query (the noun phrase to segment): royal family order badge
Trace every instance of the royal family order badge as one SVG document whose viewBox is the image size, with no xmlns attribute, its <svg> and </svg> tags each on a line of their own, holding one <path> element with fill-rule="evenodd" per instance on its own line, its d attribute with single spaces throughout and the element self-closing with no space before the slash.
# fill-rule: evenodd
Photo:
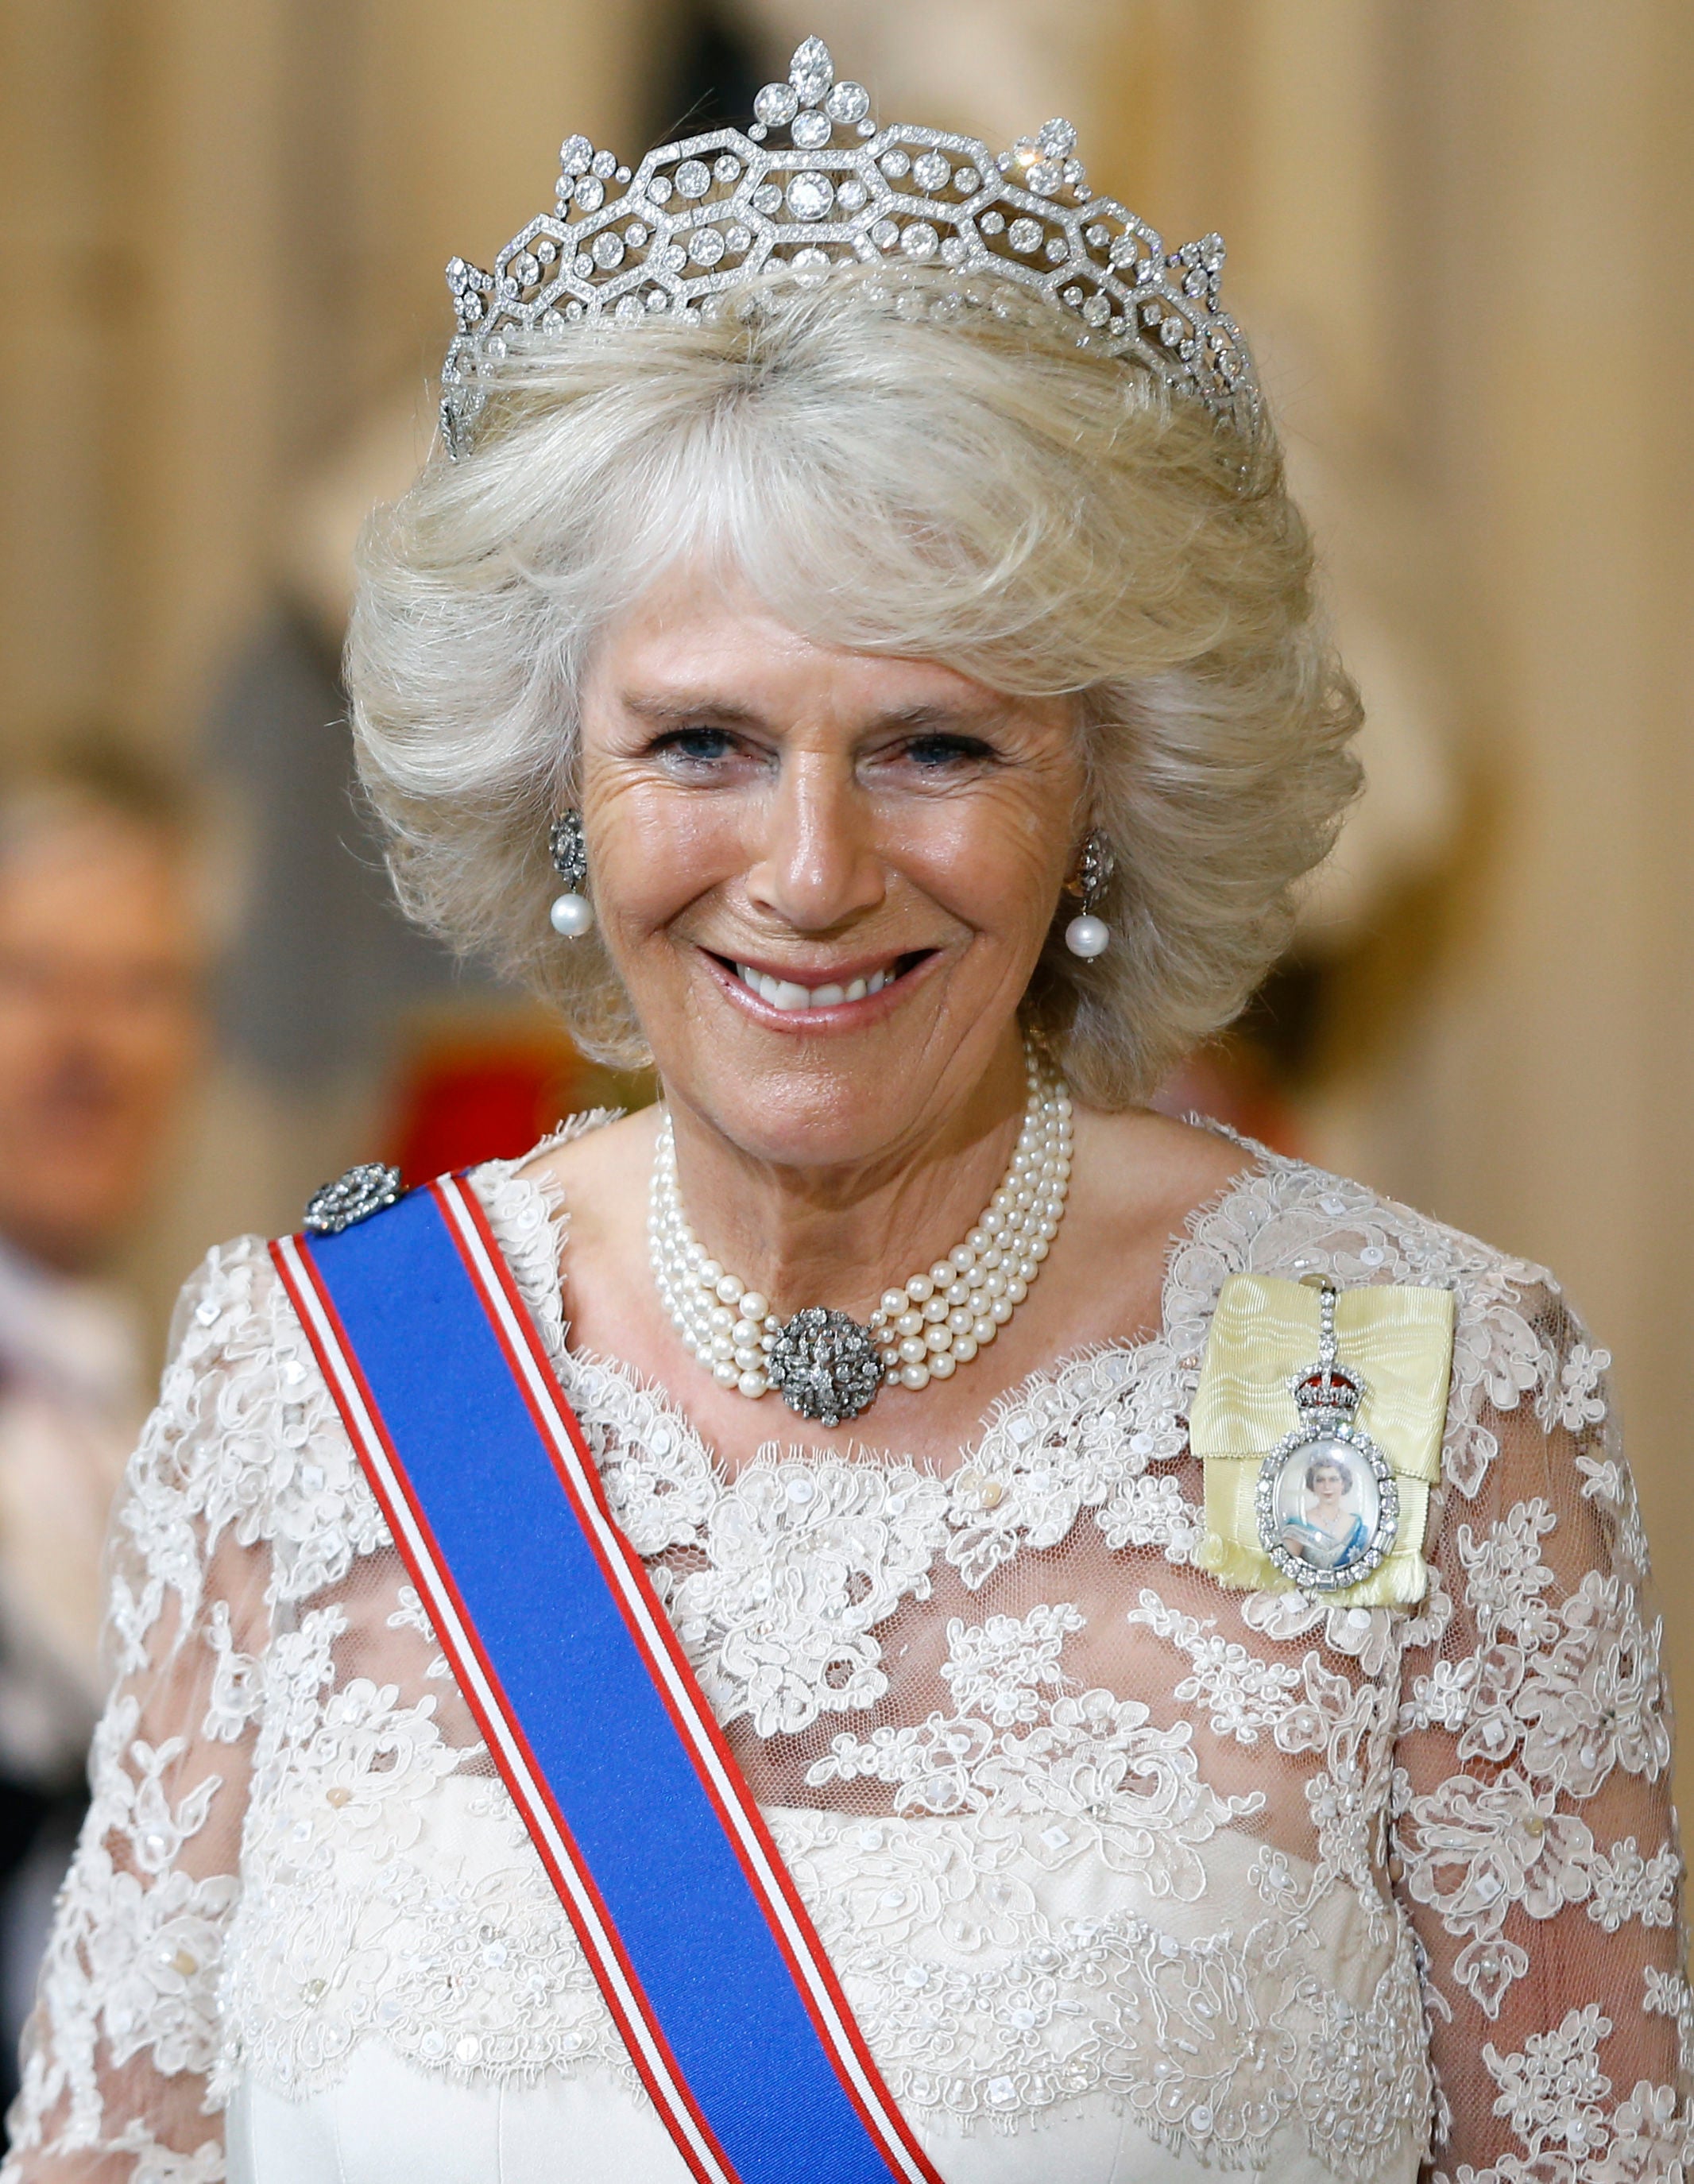
<svg viewBox="0 0 1694 2184">
<path fill-rule="evenodd" d="M 1423 1557 L 1430 1494 L 1437 1485 L 1451 1368 L 1455 1301 L 1448 1290 L 1380 1284 L 1343 1288 L 1239 1273 L 1222 1284 L 1191 1414 L 1191 1446 L 1203 1463 L 1205 1529 L 1195 1560 L 1229 1587 L 1290 1591 L 1349 1607 L 1408 1606 L 1424 1597 L 1429 1578 Z"/>
<path fill-rule="evenodd" d="M 1325 1593 L 1358 1582 L 1380 1567 L 1397 1539 L 1399 1520 L 1399 1490 L 1391 1464 L 1356 1420 L 1369 1389 L 1363 1375 L 1338 1363 L 1336 1329 L 1336 1290 L 1327 1284 L 1320 1292 L 1320 1345 L 1318 1360 L 1288 1382 L 1301 1423 L 1260 1464 L 1254 1497 L 1260 1543 L 1274 1566 L 1302 1591 Z"/>
</svg>

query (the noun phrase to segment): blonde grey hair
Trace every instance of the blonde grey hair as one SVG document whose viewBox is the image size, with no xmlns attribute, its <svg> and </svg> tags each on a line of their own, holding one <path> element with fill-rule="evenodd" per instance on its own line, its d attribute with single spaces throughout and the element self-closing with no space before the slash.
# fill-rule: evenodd
<svg viewBox="0 0 1694 2184">
<path fill-rule="evenodd" d="M 1106 954 L 1081 961 L 1061 941 L 1075 900 L 1061 898 L 1024 1011 L 1085 1101 L 1114 1108 L 1144 1099 L 1178 1057 L 1235 1015 L 1284 944 L 1294 883 L 1325 854 L 1358 777 L 1347 746 L 1358 710 L 1314 609 L 1311 549 L 1268 424 L 1247 442 L 1134 368 L 1078 348 L 1063 314 L 953 313 L 912 279 L 897 291 L 852 273 L 753 292 L 714 321 L 590 322 L 500 365 L 472 454 L 455 464 L 434 456 L 405 497 L 368 525 L 347 660 L 362 780 L 387 833 L 391 873 L 408 915 L 536 989 L 597 1058 L 630 1066 L 646 1056 L 641 1032 L 598 939 L 560 942 L 548 928 L 547 823 L 574 797 L 580 685 L 596 638 L 660 575 L 684 560 L 736 571 L 786 622 L 819 642 L 941 661 L 1008 694 L 1075 696 L 1090 801 L 1077 826 L 1102 827 L 1116 853 Z"/>
</svg>

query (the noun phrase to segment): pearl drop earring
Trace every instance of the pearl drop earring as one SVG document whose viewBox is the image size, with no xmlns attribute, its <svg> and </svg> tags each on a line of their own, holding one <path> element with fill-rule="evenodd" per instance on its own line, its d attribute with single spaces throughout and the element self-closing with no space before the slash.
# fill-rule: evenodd
<svg viewBox="0 0 1694 2184">
<path fill-rule="evenodd" d="M 549 844 L 551 860 L 567 889 L 552 902 L 549 915 L 553 929 L 564 939 L 576 939 L 586 934 L 593 927 L 595 912 L 581 889 L 586 878 L 587 864 L 580 813 L 573 808 L 560 815 L 550 829 Z"/>
<path fill-rule="evenodd" d="M 1082 913 L 1069 922 L 1064 935 L 1068 950 L 1080 959 L 1094 959 L 1104 953 L 1111 940 L 1111 930 L 1095 912 L 1097 905 L 1104 897 L 1114 870 L 1114 851 L 1105 835 L 1097 829 L 1090 831 L 1083 845 L 1076 881 L 1083 905 Z"/>
</svg>

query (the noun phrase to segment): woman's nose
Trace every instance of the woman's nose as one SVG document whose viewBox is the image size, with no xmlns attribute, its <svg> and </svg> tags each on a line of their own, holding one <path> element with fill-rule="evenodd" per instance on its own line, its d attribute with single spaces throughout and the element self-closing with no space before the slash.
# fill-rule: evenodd
<svg viewBox="0 0 1694 2184">
<path fill-rule="evenodd" d="M 848 771 L 825 759 L 805 755 L 786 762 L 763 805 L 746 885 L 752 902 L 797 930 L 826 931 L 878 906 L 886 889 L 883 863 L 871 838 L 870 816 Z"/>
</svg>

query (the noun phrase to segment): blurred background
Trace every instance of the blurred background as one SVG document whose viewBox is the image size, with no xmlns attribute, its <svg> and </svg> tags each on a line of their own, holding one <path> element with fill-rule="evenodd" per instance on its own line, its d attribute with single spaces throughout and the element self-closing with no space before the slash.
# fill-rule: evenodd
<svg viewBox="0 0 1694 2184">
<path fill-rule="evenodd" d="M 1333 614 L 1369 705 L 1371 788 L 1280 968 L 1236 1037 L 1196 1061 L 1171 1093 L 1554 1267 L 1616 1358 L 1686 1703 L 1694 1704 L 1694 1607 L 1676 1576 L 1693 1558 L 1694 921 L 1690 270 L 1694 256 L 1694 12 L 1685 0 L 7 0 L 0 15 L 0 1007 L 36 1008 L 35 1076 L 0 1077 L 0 1234 L 41 1323 L 0 1392 L 36 1379 L 119 1446 L 180 1280 L 214 1240 L 293 1226 L 308 1191 L 358 1157 L 398 1156 L 411 1175 L 526 1145 L 561 1112 L 613 1091 L 527 1006 L 401 928 L 354 803 L 336 674 L 352 540 L 366 508 L 399 490 L 429 443 L 453 252 L 482 261 L 551 197 L 557 144 L 575 129 L 630 157 L 690 119 L 742 118 L 803 34 L 821 33 L 883 115 L 956 125 L 1003 145 L 1058 113 L 1078 123 L 1091 176 L 1178 242 L 1220 227 L 1230 249 L 1225 291 L 1258 349 L 1321 542 Z M 64 1763 L 12 1752 L 0 1688 L 0 1773 L 51 1803 Z M 123 1018 L 105 1059 L 50 1015 L 84 1006 Z M 112 1177 L 99 1203 L 68 1201 L 98 1142 Z"/>
</svg>

